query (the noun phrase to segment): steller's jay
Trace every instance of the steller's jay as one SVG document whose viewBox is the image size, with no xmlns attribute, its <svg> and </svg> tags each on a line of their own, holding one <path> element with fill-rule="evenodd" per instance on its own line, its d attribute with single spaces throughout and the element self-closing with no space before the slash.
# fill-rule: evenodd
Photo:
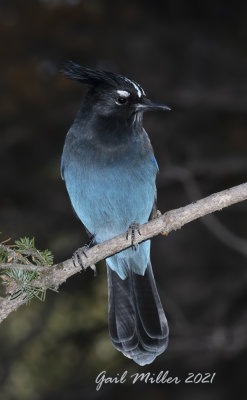
<svg viewBox="0 0 247 400">
<path fill-rule="evenodd" d="M 90 87 L 86 95 L 66 138 L 62 156 L 61 171 L 73 208 L 95 243 L 103 242 L 125 231 L 132 233 L 132 244 L 139 225 L 145 223 L 156 213 L 156 176 L 158 168 L 149 138 L 142 124 L 143 112 L 151 110 L 165 110 L 169 108 L 149 100 L 141 86 L 132 80 L 113 72 L 89 69 L 69 61 L 61 73 Z M 168 342 L 168 326 L 155 283 L 150 258 L 150 241 L 148 240 L 135 247 L 133 246 L 106 259 L 108 283 L 108 299 L 109 331 L 113 345 L 125 355 L 140 365 L 149 364 L 166 349 Z"/>
</svg>

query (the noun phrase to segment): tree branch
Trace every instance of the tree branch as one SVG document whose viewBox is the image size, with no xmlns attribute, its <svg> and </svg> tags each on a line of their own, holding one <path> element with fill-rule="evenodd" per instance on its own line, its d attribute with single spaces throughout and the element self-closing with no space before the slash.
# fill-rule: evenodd
<svg viewBox="0 0 247 400">
<path fill-rule="evenodd" d="M 140 231 L 141 235 L 136 238 L 136 244 L 151 238 L 165 231 L 167 234 L 172 231 L 179 229 L 184 225 L 192 221 L 236 203 L 243 201 L 247 199 L 247 183 L 245 183 L 214 194 L 183 207 L 169 211 L 159 217 L 148 222 L 140 226 Z M 126 232 L 102 243 L 95 245 L 87 251 L 87 256 L 81 254 L 83 265 L 86 268 L 118 252 L 131 246 L 131 238 L 126 241 Z M 45 267 L 43 272 L 41 278 L 33 283 L 37 286 L 46 287 L 54 285 L 57 288 L 71 276 L 81 271 L 80 265 L 75 266 L 72 258 L 51 267 Z M 23 295 L 11 300 L 9 295 L 3 299 L 0 305 L 0 323 L 13 311 L 17 310 L 21 305 L 25 303 L 25 296 Z M 23 268 L 27 267 L 24 264 Z M 20 264 L 18 267 L 21 268 Z"/>
</svg>

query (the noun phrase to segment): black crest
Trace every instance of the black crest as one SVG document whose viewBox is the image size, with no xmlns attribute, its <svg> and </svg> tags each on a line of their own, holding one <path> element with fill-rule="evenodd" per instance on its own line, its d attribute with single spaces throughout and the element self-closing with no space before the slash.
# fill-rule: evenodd
<svg viewBox="0 0 247 400">
<path fill-rule="evenodd" d="M 119 74 L 109 71 L 94 69 L 82 66 L 72 61 L 67 61 L 64 65 L 60 72 L 64 75 L 70 79 L 75 80 L 88 85 L 92 86 L 105 85 L 109 85 L 117 89 L 120 87 L 125 87 L 127 90 L 130 89 L 137 91 L 139 97 L 145 94 L 142 88 L 134 81 Z"/>
<path fill-rule="evenodd" d="M 70 79 L 75 80 L 88 85 L 93 85 L 93 86 L 101 84 L 108 84 L 116 86 L 121 76 L 112 72 L 108 71 L 93 69 L 86 67 L 80 65 L 71 61 L 67 61 L 64 65 L 60 72 L 64 75 Z"/>
</svg>

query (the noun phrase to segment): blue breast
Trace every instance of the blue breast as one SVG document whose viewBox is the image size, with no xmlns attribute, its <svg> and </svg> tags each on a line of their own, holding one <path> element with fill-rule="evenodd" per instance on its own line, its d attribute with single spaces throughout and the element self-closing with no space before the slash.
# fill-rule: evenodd
<svg viewBox="0 0 247 400">
<path fill-rule="evenodd" d="M 132 143 L 131 148 L 121 149 L 117 152 L 104 154 L 92 145 L 84 141 L 79 141 L 72 146 L 65 145 L 62 160 L 62 167 L 67 189 L 74 209 L 80 219 L 90 233 L 95 236 L 95 241 L 99 243 L 109 239 L 127 230 L 130 224 L 135 221 L 141 224 L 148 221 L 156 196 L 156 190 L 155 181 L 157 169 L 153 159 L 153 153 L 148 149 L 140 148 L 140 143 Z M 116 270 L 121 263 L 119 276 L 124 277 L 123 266 L 124 258 L 130 250 L 129 257 L 138 257 L 139 251 L 144 259 L 144 266 L 149 256 L 149 241 L 139 246 L 138 252 L 134 252 L 130 249 L 120 253 L 121 255 L 111 257 L 108 261 L 109 266 Z"/>
</svg>

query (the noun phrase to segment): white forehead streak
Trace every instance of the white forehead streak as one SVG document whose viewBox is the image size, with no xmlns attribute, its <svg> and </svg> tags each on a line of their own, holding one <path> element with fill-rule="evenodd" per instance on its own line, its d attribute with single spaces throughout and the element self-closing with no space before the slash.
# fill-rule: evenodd
<svg viewBox="0 0 247 400">
<path fill-rule="evenodd" d="M 135 82 L 125 77 L 124 79 L 126 79 L 124 80 L 132 84 L 136 90 L 137 92 L 138 97 L 142 97 L 140 96 L 145 95 L 145 93 L 142 88 L 138 86 Z"/>
<path fill-rule="evenodd" d="M 117 90 L 117 92 L 120 96 L 125 97 L 129 97 L 130 95 L 131 94 L 127 91 L 121 90 Z"/>
</svg>

